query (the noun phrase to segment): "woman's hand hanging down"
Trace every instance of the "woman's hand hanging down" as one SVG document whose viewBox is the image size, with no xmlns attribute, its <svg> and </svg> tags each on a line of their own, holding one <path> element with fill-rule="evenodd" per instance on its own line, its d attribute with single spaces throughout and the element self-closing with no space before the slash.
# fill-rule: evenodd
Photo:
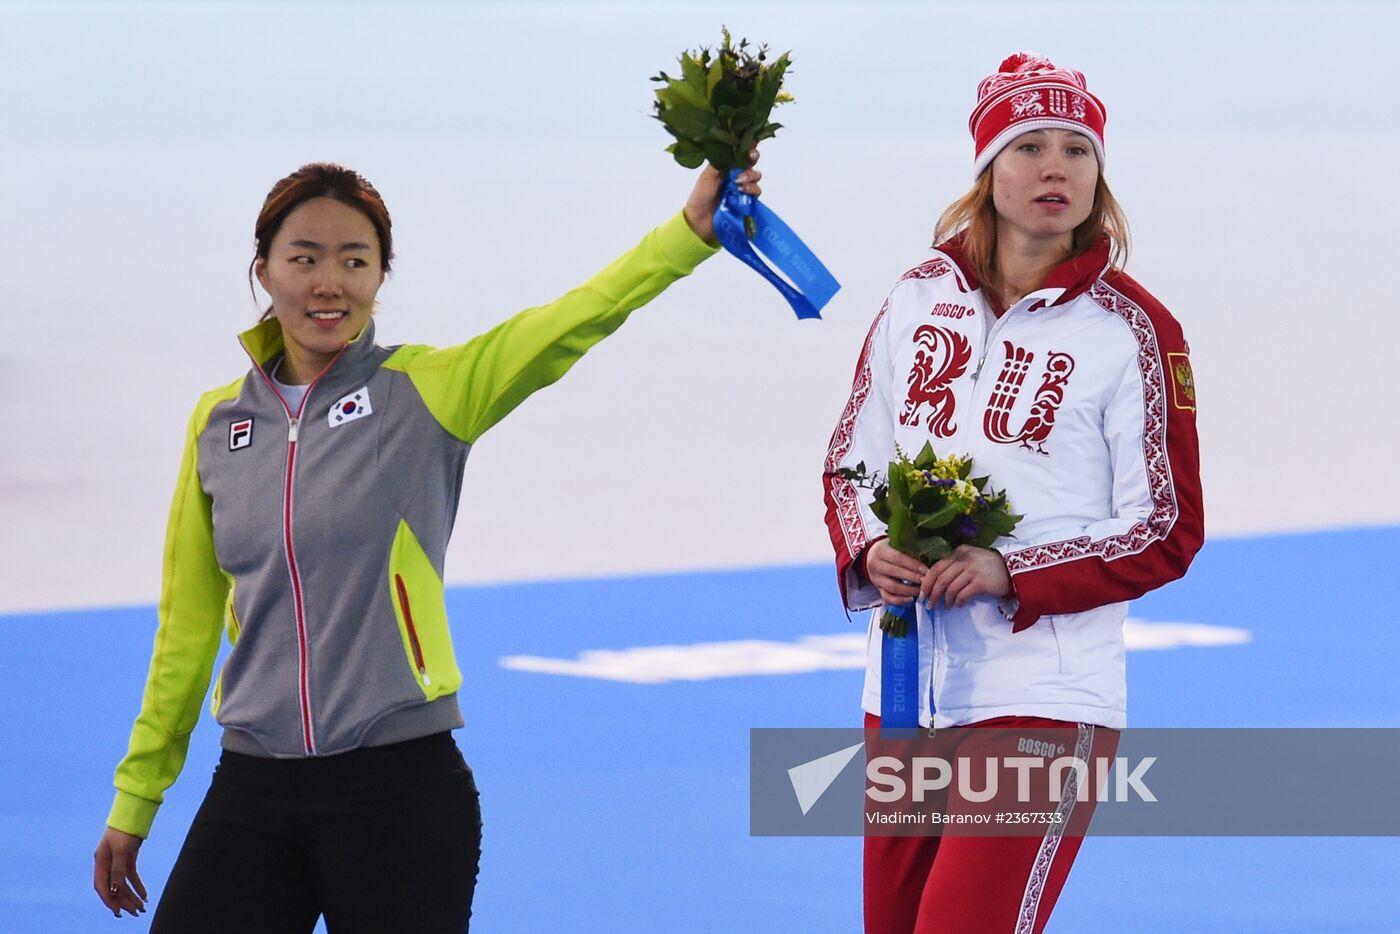
<svg viewBox="0 0 1400 934">
<path fill-rule="evenodd" d="M 719 205 L 721 193 L 726 179 L 724 175 L 707 163 L 701 171 L 684 208 L 684 215 L 691 229 L 707 243 L 714 244 L 716 239 L 713 227 L 713 215 Z M 751 167 L 738 177 L 738 186 L 741 192 L 757 197 L 762 193 L 758 184 L 763 174 Z M 756 148 L 750 152 L 750 166 L 755 165 L 760 155 Z"/>
<path fill-rule="evenodd" d="M 949 606 L 962 606 L 978 595 L 1006 597 L 1011 591 L 1009 574 L 1001 554 L 993 550 L 965 545 L 957 547 L 950 556 L 928 567 L 917 559 L 896 550 L 883 539 L 871 545 L 866 560 L 866 575 L 878 589 L 887 605 L 904 605 L 916 596 L 933 606 L 941 599 Z"/>
<path fill-rule="evenodd" d="M 142 838 L 107 827 L 94 854 L 94 888 L 105 906 L 119 918 L 123 909 L 134 917 L 146 910 L 147 893 L 136 869 L 137 852 L 143 842 Z"/>
</svg>

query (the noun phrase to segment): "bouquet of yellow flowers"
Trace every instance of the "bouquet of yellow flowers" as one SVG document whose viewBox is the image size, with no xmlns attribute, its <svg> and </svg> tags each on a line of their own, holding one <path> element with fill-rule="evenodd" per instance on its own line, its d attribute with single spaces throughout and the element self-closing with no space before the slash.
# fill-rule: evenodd
<svg viewBox="0 0 1400 934">
<path fill-rule="evenodd" d="M 939 459 L 928 442 L 912 460 L 896 446 L 896 459 L 890 462 L 885 476 L 868 472 L 865 463 L 839 471 L 842 477 L 873 493 L 871 510 L 886 526 L 890 546 L 929 565 L 948 556 L 957 547 L 964 544 L 988 548 L 999 538 L 1010 533 L 1024 516 L 1012 514 L 1005 492 L 989 489 L 989 477 L 971 477 L 972 461 L 969 456 L 949 455 Z M 882 616 L 880 628 L 894 637 L 903 637 L 907 630 L 907 621 L 889 610 Z"/>
</svg>

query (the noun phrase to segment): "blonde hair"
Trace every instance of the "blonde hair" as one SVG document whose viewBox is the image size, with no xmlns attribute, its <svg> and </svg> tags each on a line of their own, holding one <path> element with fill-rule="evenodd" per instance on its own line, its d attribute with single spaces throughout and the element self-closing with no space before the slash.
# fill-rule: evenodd
<svg viewBox="0 0 1400 934">
<path fill-rule="evenodd" d="M 996 266 L 997 215 L 992 196 L 992 172 L 989 166 L 981 174 L 970 190 L 941 213 L 937 222 L 933 239 L 935 248 L 961 232 L 960 253 L 981 284 L 991 284 Z M 1103 175 L 1099 173 L 1092 210 L 1086 220 L 1075 228 L 1072 235 L 1071 258 L 1086 252 L 1101 237 L 1106 236 L 1110 242 L 1110 269 L 1121 272 L 1126 262 L 1130 246 L 1129 228 L 1125 214 L 1111 192 Z"/>
</svg>

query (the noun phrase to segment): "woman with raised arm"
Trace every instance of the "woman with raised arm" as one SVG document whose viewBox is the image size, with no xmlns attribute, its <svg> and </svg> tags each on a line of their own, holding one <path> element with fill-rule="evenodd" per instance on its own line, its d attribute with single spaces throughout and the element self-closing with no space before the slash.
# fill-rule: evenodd
<svg viewBox="0 0 1400 934">
<path fill-rule="evenodd" d="M 95 856 L 94 887 L 113 915 L 143 912 L 147 896 L 135 862 L 165 793 L 181 770 L 224 630 L 234 646 L 214 685 L 212 711 L 223 729 L 222 758 L 160 900 L 151 928 L 156 934 L 310 932 L 321 915 L 332 932 L 466 932 L 478 869 L 481 827 L 476 786 L 449 731 L 463 725 L 456 694 L 460 683 L 444 607 L 443 566 L 468 452 L 480 437 L 532 393 L 560 378 L 594 344 L 611 334 L 629 315 L 715 252 L 712 219 L 724 179 L 707 166 L 681 211 L 588 282 L 549 305 L 527 310 L 459 347 L 379 346 L 374 336 L 374 303 L 393 256 L 389 213 L 375 188 L 352 169 L 311 163 L 274 185 L 258 218 L 251 270 L 273 301 L 262 321 L 239 337 L 252 365 L 245 375 L 204 395 L 192 413 L 169 521 L 154 650 L 141 709 L 115 778 L 116 796 Z M 739 178 L 741 190 L 757 196 L 760 173 L 751 168 Z"/>
<path fill-rule="evenodd" d="M 1203 539 L 1193 380 L 1182 328 L 1164 307 L 1124 271 L 1128 225 L 1103 176 L 1105 109 L 1078 72 L 1022 52 L 980 83 L 969 125 L 975 144 L 972 189 L 939 217 L 932 257 L 900 278 L 876 318 L 860 355 L 853 390 L 833 437 L 825 467 L 826 507 L 843 601 L 851 611 L 917 601 L 919 722 L 961 755 L 972 750 L 1005 759 L 1028 730 L 1059 730 L 1064 748 L 1083 759 L 1110 754 L 1127 722 L 1123 625 L 1129 601 L 1184 574 Z M 1044 927 L 1080 842 L 1094 799 L 1082 800 L 1070 780 L 1032 836 L 867 836 L 865 843 L 865 919 L 868 932 L 1039 932 Z M 890 547 L 881 524 L 841 468 L 882 467 L 900 449 L 912 456 L 927 442 L 940 454 L 971 454 L 975 475 L 988 475 L 1023 517 L 1013 534 L 987 549 L 963 546 L 930 567 Z M 867 728 L 881 725 L 882 635 L 872 614 L 863 704 Z"/>
</svg>

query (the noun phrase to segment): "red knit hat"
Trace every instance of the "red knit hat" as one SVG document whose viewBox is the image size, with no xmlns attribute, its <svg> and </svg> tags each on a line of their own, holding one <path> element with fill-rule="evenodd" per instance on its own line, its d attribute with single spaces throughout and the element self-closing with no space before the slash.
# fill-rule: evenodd
<svg viewBox="0 0 1400 934">
<path fill-rule="evenodd" d="M 1047 59 L 1034 53 L 1020 52 L 1005 59 L 996 73 L 985 78 L 978 86 L 978 102 L 969 120 L 969 127 L 975 142 L 974 179 L 978 176 L 1016 135 L 1037 129 L 1060 128 L 1082 133 L 1092 141 L 1101 171 L 1105 161 L 1103 137 L 1106 115 L 1102 102 L 1087 90 L 1084 75 L 1077 71 L 1058 68 Z"/>
</svg>

